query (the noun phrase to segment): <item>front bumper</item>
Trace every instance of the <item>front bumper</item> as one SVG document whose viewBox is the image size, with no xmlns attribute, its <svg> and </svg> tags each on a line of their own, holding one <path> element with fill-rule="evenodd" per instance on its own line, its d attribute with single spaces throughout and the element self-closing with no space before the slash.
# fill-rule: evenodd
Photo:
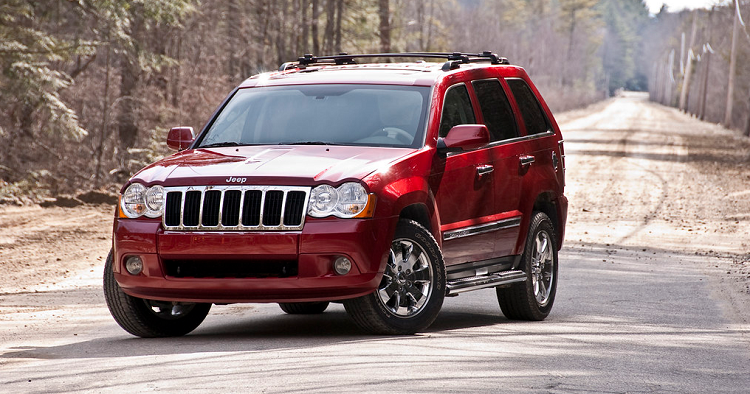
<svg viewBox="0 0 750 394">
<path fill-rule="evenodd" d="M 308 221 L 302 231 L 288 232 L 187 232 L 163 231 L 160 220 L 136 219 L 115 219 L 114 234 L 114 274 L 116 280 L 125 293 L 135 297 L 169 301 L 224 303 L 247 302 L 302 302 L 343 300 L 369 294 L 378 287 L 387 260 L 395 220 L 383 219 L 344 219 L 329 218 Z M 204 273 L 199 276 L 177 274 L 170 264 L 176 261 L 207 268 L 229 262 L 235 265 L 293 262 L 296 268 L 290 275 L 246 275 L 235 277 L 223 273 L 219 276 Z M 133 255 L 139 255 L 144 263 L 144 270 L 138 275 L 131 275 L 124 270 L 123 265 L 126 258 Z M 353 263 L 351 271 L 345 275 L 337 275 L 333 270 L 332 262 L 339 256 L 347 257 Z"/>
</svg>

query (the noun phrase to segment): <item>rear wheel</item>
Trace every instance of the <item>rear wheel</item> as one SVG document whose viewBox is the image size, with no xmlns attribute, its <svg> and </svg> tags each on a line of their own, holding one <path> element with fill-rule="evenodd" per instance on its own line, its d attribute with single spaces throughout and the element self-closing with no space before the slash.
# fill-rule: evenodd
<svg viewBox="0 0 750 394">
<path fill-rule="evenodd" d="M 326 310 L 329 305 L 329 302 L 302 302 L 300 303 L 279 303 L 280 308 L 287 314 L 318 314 L 322 313 Z"/>
<path fill-rule="evenodd" d="M 376 291 L 366 296 L 344 301 L 345 309 L 360 328 L 368 332 L 378 334 L 411 334 L 425 329 L 431 325 L 441 309 L 445 294 L 445 272 L 442 256 L 437 243 L 429 231 L 415 221 L 403 219 L 399 222 L 391 247 L 389 259 L 382 280 Z"/>
<path fill-rule="evenodd" d="M 163 337 L 182 336 L 192 331 L 200 325 L 210 310 L 211 304 L 197 303 L 183 303 L 151 300 L 133 297 L 124 293 L 114 278 L 113 267 L 113 254 L 111 250 L 105 263 L 104 278 L 104 290 L 106 302 L 111 314 L 117 323 L 126 331 L 136 336 L 143 337 Z"/>
<path fill-rule="evenodd" d="M 556 239 L 552 223 L 548 216 L 541 212 L 536 212 L 532 218 L 521 263 L 523 269 L 527 276 L 526 281 L 514 284 L 509 287 L 496 289 L 499 304 L 504 315 L 509 319 L 538 321 L 543 320 L 549 315 L 556 295 L 558 259 Z"/>
</svg>

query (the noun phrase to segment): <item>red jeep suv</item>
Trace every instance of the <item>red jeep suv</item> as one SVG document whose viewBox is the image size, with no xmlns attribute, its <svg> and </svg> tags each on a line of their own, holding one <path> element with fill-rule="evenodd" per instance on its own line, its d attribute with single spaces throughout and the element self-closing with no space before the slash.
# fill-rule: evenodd
<svg viewBox="0 0 750 394">
<path fill-rule="evenodd" d="M 113 246 L 104 270 L 104 291 L 111 316 L 129 333 L 143 337 L 178 336 L 194 330 L 205 318 L 212 304 L 273 301 L 289 314 L 322 313 L 330 302 L 341 302 L 358 327 L 373 334 L 408 334 L 428 329 L 440 311 L 445 296 L 494 286 L 502 313 L 510 319 L 542 320 L 550 313 L 557 289 L 558 252 L 563 242 L 568 203 L 564 193 L 564 157 L 562 136 L 553 116 L 524 70 L 491 52 L 477 53 L 426 53 L 306 56 L 282 65 L 278 71 L 252 76 L 230 93 L 197 137 L 189 127 L 171 128 L 166 142 L 176 153 L 142 169 L 123 186 L 114 224 Z M 401 60 L 395 63 L 377 63 L 375 59 Z"/>
</svg>

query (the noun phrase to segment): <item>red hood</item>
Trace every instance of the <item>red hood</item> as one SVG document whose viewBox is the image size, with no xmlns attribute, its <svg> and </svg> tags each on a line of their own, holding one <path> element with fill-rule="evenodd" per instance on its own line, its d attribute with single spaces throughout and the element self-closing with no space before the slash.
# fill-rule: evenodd
<svg viewBox="0 0 750 394">
<path fill-rule="evenodd" d="M 150 165 L 139 172 L 132 178 L 148 185 L 157 184 L 168 186 L 215 185 L 232 184 L 294 185 L 307 186 L 323 183 L 338 184 L 345 180 L 361 179 L 379 169 L 387 169 L 392 162 L 414 151 L 413 149 L 340 146 L 316 146 L 286 146 L 282 147 L 256 146 L 198 149 L 181 152 Z M 229 179 L 233 177 L 247 180 L 243 182 Z"/>
</svg>

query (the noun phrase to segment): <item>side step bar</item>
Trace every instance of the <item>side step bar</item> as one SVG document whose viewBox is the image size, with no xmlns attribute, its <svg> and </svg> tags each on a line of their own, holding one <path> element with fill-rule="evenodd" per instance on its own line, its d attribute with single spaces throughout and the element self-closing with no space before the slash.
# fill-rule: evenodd
<svg viewBox="0 0 750 394">
<path fill-rule="evenodd" d="M 519 270 L 514 270 L 512 271 L 505 271 L 491 274 L 453 280 L 449 280 L 447 284 L 448 296 L 458 294 L 464 292 L 514 283 L 526 281 L 526 273 Z"/>
</svg>

